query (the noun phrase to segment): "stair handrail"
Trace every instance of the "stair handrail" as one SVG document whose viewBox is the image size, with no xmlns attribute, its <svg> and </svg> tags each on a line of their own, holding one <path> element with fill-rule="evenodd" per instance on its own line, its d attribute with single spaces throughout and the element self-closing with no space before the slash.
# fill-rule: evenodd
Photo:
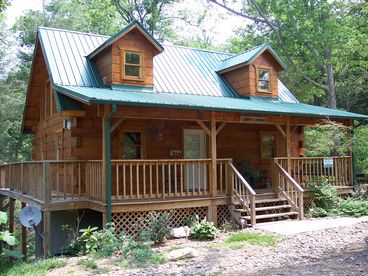
<svg viewBox="0 0 368 276">
<path fill-rule="evenodd" d="M 256 223 L 256 218 L 255 201 L 256 193 L 253 189 L 236 168 L 232 163 L 228 163 L 233 173 L 234 178 L 233 179 L 233 186 L 232 184 L 233 196 L 237 197 L 245 212 L 250 216 L 251 220 L 251 225 L 255 225 Z"/>
<path fill-rule="evenodd" d="M 283 178 L 287 183 L 291 184 L 290 186 L 286 185 L 280 185 L 281 183 L 278 184 L 279 191 L 286 199 L 288 202 L 292 207 L 292 208 L 298 212 L 299 219 L 303 219 L 304 217 L 303 196 L 304 190 L 288 172 L 275 160 L 274 164 Z M 294 190 L 295 190 L 297 195 L 295 196 Z M 280 180 L 283 179 L 279 177 L 279 182 Z"/>
</svg>

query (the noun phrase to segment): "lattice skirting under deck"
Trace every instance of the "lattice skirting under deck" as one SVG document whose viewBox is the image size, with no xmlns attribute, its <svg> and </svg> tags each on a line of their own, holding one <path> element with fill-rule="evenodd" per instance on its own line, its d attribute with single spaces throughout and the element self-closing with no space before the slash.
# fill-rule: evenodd
<svg viewBox="0 0 368 276">
<path fill-rule="evenodd" d="M 132 235 L 136 234 L 138 226 L 145 227 L 149 217 L 149 213 L 153 211 L 138 211 L 136 212 L 124 212 L 112 213 L 112 221 L 115 225 L 116 232 L 119 234 L 122 232 Z M 193 215 L 198 215 L 200 219 L 204 219 L 207 214 L 207 207 L 196 207 L 194 208 L 182 208 L 178 209 L 164 210 L 155 211 L 153 212 L 160 213 L 170 213 L 170 227 L 179 227 L 184 225 L 183 221 L 187 218 Z"/>
<path fill-rule="evenodd" d="M 220 227 L 227 222 L 231 222 L 229 221 L 233 219 L 233 218 L 229 210 L 229 209 L 228 205 L 221 205 L 217 206 L 217 222 L 219 227 Z"/>
</svg>

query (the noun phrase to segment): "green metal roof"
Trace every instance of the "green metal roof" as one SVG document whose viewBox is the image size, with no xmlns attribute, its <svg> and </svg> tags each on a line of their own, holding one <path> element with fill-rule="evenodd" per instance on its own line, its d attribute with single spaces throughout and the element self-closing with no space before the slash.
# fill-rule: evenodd
<svg viewBox="0 0 368 276">
<path fill-rule="evenodd" d="M 138 28 L 142 33 L 146 35 L 146 36 L 157 49 L 161 52 L 164 50 L 163 46 L 150 34 L 149 34 L 143 26 L 137 21 L 133 21 L 115 34 L 107 39 L 106 41 L 93 51 L 87 56 L 90 59 L 97 55 L 99 53 L 126 34 L 134 28 Z"/>
<path fill-rule="evenodd" d="M 185 94 L 163 93 L 159 93 L 151 91 L 144 91 L 121 89 L 95 88 L 67 86 L 59 86 L 54 87 L 58 92 L 88 104 L 111 104 L 170 108 L 191 109 L 195 109 L 221 111 L 246 112 L 265 114 L 288 115 L 313 117 L 330 118 L 355 119 L 368 119 L 368 116 L 337 110 L 298 103 L 291 103 L 281 102 L 277 100 L 266 100 L 259 98 L 237 98 L 225 97 L 203 96 Z"/>
<path fill-rule="evenodd" d="M 241 54 L 230 57 L 222 62 L 218 67 L 216 71 L 221 72 L 225 70 L 242 64 L 245 65 L 252 63 L 258 56 L 264 52 L 264 51 L 269 50 L 277 60 L 284 69 L 288 66 L 285 63 L 277 54 L 272 48 L 270 45 L 266 44 L 262 44 L 262 45 L 257 46 Z"/>
<path fill-rule="evenodd" d="M 160 54 L 155 56 L 153 60 L 154 80 L 154 91 L 166 93 L 219 96 L 220 97 L 238 97 L 237 94 L 223 77 L 215 72 L 222 62 L 230 57 L 234 56 L 234 54 L 197 49 L 172 45 L 165 45 L 165 51 Z M 64 85 L 90 87 L 103 87 L 101 80 L 93 63 L 93 62 L 85 57 L 105 42 L 110 37 L 105 36 L 51 28 L 39 27 L 38 34 L 52 83 L 56 85 Z M 289 90 L 279 81 L 279 97 L 281 101 L 298 102 Z"/>
</svg>

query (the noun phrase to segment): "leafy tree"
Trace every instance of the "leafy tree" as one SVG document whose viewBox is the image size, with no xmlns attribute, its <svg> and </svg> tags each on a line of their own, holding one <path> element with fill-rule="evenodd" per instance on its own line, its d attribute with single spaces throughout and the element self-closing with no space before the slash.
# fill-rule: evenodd
<svg viewBox="0 0 368 276">
<path fill-rule="evenodd" d="M 162 41 L 172 32 L 171 25 L 174 19 L 174 18 L 171 14 L 172 10 L 170 10 L 175 2 L 178 2 L 178 0 L 112 0 L 112 2 L 123 19 L 128 23 L 129 23 L 135 20 L 141 23 L 153 36 Z"/>
<path fill-rule="evenodd" d="M 230 11 L 251 21 L 253 25 L 242 30 L 246 35 L 243 43 L 242 39 L 237 39 L 237 44 L 249 45 L 249 41 L 270 41 L 287 61 L 291 68 L 283 76 L 294 90 L 299 90 L 303 94 L 308 94 L 319 98 L 323 95 L 319 92 L 324 91 L 324 103 L 331 108 L 337 108 L 336 85 L 336 69 L 339 58 L 338 54 L 349 33 L 346 26 L 345 7 L 343 2 L 338 1 L 294 0 L 296 1 L 260 0 L 241 1 L 243 7 L 239 10 L 222 1 L 210 0 L 212 2 Z M 323 104 L 320 100 L 317 104 Z"/>
</svg>

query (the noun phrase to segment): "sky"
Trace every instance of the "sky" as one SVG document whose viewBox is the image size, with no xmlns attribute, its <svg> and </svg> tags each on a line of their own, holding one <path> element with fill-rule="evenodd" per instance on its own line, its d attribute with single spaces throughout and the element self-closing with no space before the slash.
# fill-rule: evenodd
<svg viewBox="0 0 368 276">
<path fill-rule="evenodd" d="M 185 8 L 186 8 L 192 13 L 198 13 L 201 11 L 206 10 L 210 15 L 206 21 L 202 25 L 210 35 L 214 44 L 222 44 L 230 37 L 233 32 L 233 30 L 242 25 L 246 24 L 245 20 L 239 17 L 230 15 L 220 8 L 213 5 L 207 6 L 207 0 L 184 0 L 180 5 Z M 5 21 L 8 27 L 11 27 L 19 16 L 23 15 L 26 11 L 31 9 L 36 10 L 42 10 L 42 2 L 48 0 L 11 0 L 11 6 L 7 8 L 5 15 Z M 186 33 L 193 34 L 199 30 L 193 29 L 188 31 L 186 26 Z M 178 26 L 178 32 L 181 28 L 185 28 L 182 26 Z"/>
</svg>

